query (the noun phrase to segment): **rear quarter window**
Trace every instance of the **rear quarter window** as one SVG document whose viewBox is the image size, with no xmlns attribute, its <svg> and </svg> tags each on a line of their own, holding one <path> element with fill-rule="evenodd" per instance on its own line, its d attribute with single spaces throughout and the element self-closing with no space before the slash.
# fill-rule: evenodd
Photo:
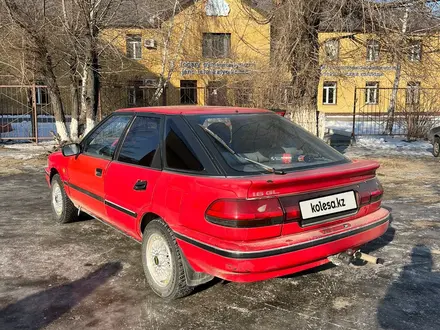
<svg viewBox="0 0 440 330">
<path fill-rule="evenodd" d="M 165 158 L 166 166 L 170 169 L 197 172 L 204 172 L 204 167 L 199 159 L 187 138 L 184 135 L 182 131 L 179 127 L 180 121 L 171 116 L 166 120 L 165 135 Z"/>
</svg>

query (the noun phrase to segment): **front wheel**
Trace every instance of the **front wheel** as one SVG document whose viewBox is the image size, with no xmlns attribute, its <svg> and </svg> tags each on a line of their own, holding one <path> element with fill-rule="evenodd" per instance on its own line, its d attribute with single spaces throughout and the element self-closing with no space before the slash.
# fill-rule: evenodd
<svg viewBox="0 0 440 330">
<path fill-rule="evenodd" d="M 78 215 L 78 209 L 74 205 L 67 195 L 65 191 L 63 183 L 61 179 L 57 173 L 51 180 L 51 201 L 53 217 L 58 223 L 68 223 L 73 221 L 77 219 Z"/>
<path fill-rule="evenodd" d="M 192 292 L 194 287 L 190 287 L 186 283 L 185 275 L 182 260 L 181 253 L 176 241 L 173 233 L 169 227 L 160 219 L 154 219 L 146 227 L 143 234 L 142 253 L 142 259 L 144 271 L 148 282 L 153 291 L 159 296 L 170 300 L 180 298 L 188 295 Z"/>
<path fill-rule="evenodd" d="M 440 137 L 435 137 L 433 145 L 433 154 L 435 157 L 439 157 L 440 155 Z"/>
</svg>

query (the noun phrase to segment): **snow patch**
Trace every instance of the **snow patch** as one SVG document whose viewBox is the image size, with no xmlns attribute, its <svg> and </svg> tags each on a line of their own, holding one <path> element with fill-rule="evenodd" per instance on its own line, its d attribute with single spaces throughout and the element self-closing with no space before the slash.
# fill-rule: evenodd
<svg viewBox="0 0 440 330">
<path fill-rule="evenodd" d="M 232 305 L 228 307 L 231 309 L 233 309 L 238 311 L 242 313 L 248 313 L 250 312 L 249 309 L 236 306 Z"/>
<path fill-rule="evenodd" d="M 401 137 L 379 136 L 361 136 L 356 138 L 356 147 L 361 147 L 378 154 L 393 155 L 421 156 L 431 156 L 432 147 L 430 143 L 425 141 L 419 141 L 421 140 L 410 142 L 406 141 Z"/>
</svg>

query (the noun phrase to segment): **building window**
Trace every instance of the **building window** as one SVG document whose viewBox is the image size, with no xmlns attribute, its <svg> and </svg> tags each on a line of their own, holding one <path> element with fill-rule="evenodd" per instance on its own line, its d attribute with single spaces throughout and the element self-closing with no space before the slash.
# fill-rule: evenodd
<svg viewBox="0 0 440 330">
<path fill-rule="evenodd" d="M 420 100 L 420 89 L 421 83 L 419 82 L 408 82 L 406 92 L 406 104 L 409 105 L 415 105 L 419 104 Z"/>
<path fill-rule="evenodd" d="M 130 86 L 128 90 L 128 104 L 129 106 L 134 105 L 136 105 L 136 88 L 134 86 Z"/>
<path fill-rule="evenodd" d="M 378 104 L 379 96 L 379 82 L 366 82 L 365 97 L 365 103 L 368 104 Z"/>
<path fill-rule="evenodd" d="M 366 57 L 367 61 L 377 61 L 379 58 L 380 46 L 378 41 L 376 40 L 367 40 L 367 52 Z"/>
<path fill-rule="evenodd" d="M 238 85 L 234 87 L 235 101 L 237 106 L 251 106 L 253 98 L 253 90 L 251 82 L 247 81 L 242 81 L 238 87 Z"/>
<path fill-rule="evenodd" d="M 336 99 L 337 83 L 335 82 L 324 82 L 323 87 L 323 104 L 336 104 Z"/>
<path fill-rule="evenodd" d="M 35 92 L 36 104 L 39 105 L 47 105 L 49 100 L 47 89 L 46 87 L 36 87 Z"/>
<path fill-rule="evenodd" d="M 417 40 L 416 41 L 412 41 L 409 46 L 409 50 L 408 57 L 409 61 L 414 61 L 412 62 L 420 61 L 421 59 L 421 54 L 422 48 L 421 41 Z"/>
<path fill-rule="evenodd" d="M 202 49 L 203 57 L 208 58 L 226 58 L 230 56 L 231 40 L 231 33 L 203 33 L 203 40 Z"/>
<path fill-rule="evenodd" d="M 180 103 L 183 104 L 197 104 L 197 81 L 195 80 L 181 80 L 180 83 Z"/>
<path fill-rule="evenodd" d="M 131 34 L 126 36 L 126 49 L 127 57 L 133 59 L 141 59 L 142 57 L 142 39 L 141 35 L 131 35 Z"/>
<path fill-rule="evenodd" d="M 324 46 L 325 58 L 328 60 L 334 60 L 338 59 L 339 51 L 339 40 L 337 40 L 331 39 L 333 40 L 329 40 L 325 41 Z"/>
<path fill-rule="evenodd" d="M 293 104 L 295 99 L 294 95 L 294 91 L 293 87 L 287 84 L 286 85 L 283 90 L 283 102 L 286 104 Z"/>
<path fill-rule="evenodd" d="M 142 81 L 136 81 L 132 82 L 133 85 L 128 87 L 127 96 L 128 106 L 137 106 L 142 105 L 142 104 L 144 97 L 143 93 L 144 89 L 141 88 L 142 84 Z"/>
</svg>

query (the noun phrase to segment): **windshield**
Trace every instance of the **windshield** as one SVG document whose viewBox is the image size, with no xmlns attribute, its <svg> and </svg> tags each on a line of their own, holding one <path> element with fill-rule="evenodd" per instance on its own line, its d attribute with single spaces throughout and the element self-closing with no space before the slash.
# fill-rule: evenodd
<svg viewBox="0 0 440 330">
<path fill-rule="evenodd" d="M 349 162 L 345 157 L 316 137 L 284 118 L 275 114 L 265 113 L 258 114 L 199 115 L 186 117 L 198 134 L 210 138 L 228 165 L 236 171 L 245 172 L 263 172 L 265 166 L 274 170 L 289 171 Z"/>
</svg>

